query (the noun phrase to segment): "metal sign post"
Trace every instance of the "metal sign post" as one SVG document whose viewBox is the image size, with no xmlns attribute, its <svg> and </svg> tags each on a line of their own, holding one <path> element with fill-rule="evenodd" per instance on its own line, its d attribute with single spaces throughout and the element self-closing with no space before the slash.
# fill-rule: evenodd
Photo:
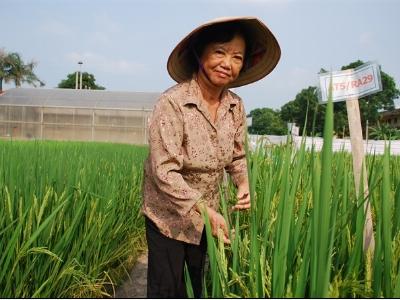
<svg viewBox="0 0 400 300">
<path fill-rule="evenodd" d="M 370 206 L 368 184 L 364 155 L 364 147 L 358 98 L 381 91 L 382 87 L 380 75 L 380 69 L 378 63 L 367 63 L 357 68 L 349 70 L 320 74 L 320 79 L 321 95 L 320 93 L 321 102 L 326 102 L 328 98 L 328 93 L 331 81 L 332 83 L 332 101 L 341 101 L 346 100 L 346 103 L 350 133 L 351 145 L 353 161 L 353 168 L 356 194 L 359 198 L 360 184 L 363 184 L 363 193 L 364 199 L 368 199 L 364 203 L 364 209 L 366 216 L 364 227 L 364 233 L 363 237 L 364 245 L 364 251 L 370 250 L 373 253 L 375 246 L 375 242 L 373 233 L 372 216 Z M 361 183 L 361 178 L 364 181 Z"/>
</svg>

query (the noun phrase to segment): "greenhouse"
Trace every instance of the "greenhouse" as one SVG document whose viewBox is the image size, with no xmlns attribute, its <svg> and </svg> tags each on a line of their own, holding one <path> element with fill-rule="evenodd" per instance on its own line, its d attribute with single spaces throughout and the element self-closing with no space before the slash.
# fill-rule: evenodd
<svg viewBox="0 0 400 300">
<path fill-rule="evenodd" d="M 46 140 L 102 141 L 119 143 L 140 144 L 147 144 L 147 120 L 160 94 L 143 92 L 118 92 L 91 90 L 53 89 L 21 88 L 9 89 L 0 96 L 0 139 L 20 139 L 29 140 L 33 139 Z"/>
</svg>

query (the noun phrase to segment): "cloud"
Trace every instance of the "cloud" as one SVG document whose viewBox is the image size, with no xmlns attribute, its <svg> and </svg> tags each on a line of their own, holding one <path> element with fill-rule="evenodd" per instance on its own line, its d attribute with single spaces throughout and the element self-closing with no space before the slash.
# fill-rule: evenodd
<svg viewBox="0 0 400 300">
<path fill-rule="evenodd" d="M 123 30 L 123 26 L 117 21 L 116 21 L 105 12 L 95 12 L 91 17 L 91 31 L 87 39 L 89 42 L 95 45 L 98 44 L 107 45 L 112 44 L 112 40 L 114 40 L 116 36 L 120 36 L 120 35 Z"/>
<path fill-rule="evenodd" d="M 309 85 L 315 85 L 317 81 L 318 75 L 316 72 L 311 71 L 308 69 L 303 68 L 299 67 L 294 67 L 289 70 L 288 80 L 289 79 L 286 83 L 288 85 L 292 87 L 299 87 L 303 88 Z"/>
<path fill-rule="evenodd" d="M 42 23 L 39 27 L 39 31 L 48 34 L 55 36 L 59 38 L 63 38 L 71 36 L 75 35 L 74 34 L 73 30 L 66 24 L 60 22 L 56 20 L 47 20 Z"/>
<path fill-rule="evenodd" d="M 62 21 L 54 19 L 44 19 L 39 26 L 38 30 L 50 38 L 56 38 L 67 39 L 75 42 L 78 40 L 85 41 L 94 45 L 106 45 L 111 44 L 113 39 L 123 31 L 123 28 L 120 23 L 112 18 L 105 12 L 97 12 L 87 17 L 87 24 L 83 27 L 72 21 Z"/>
<path fill-rule="evenodd" d="M 372 33 L 370 32 L 363 32 L 359 37 L 359 41 L 362 46 L 369 46 L 373 44 L 374 42 L 374 37 Z"/>
<path fill-rule="evenodd" d="M 92 18 L 93 18 L 93 23 L 95 28 L 99 28 L 102 32 L 106 31 L 108 33 L 115 33 L 120 32 L 122 28 L 121 24 L 110 17 L 108 13 L 104 12 L 99 12 L 101 13 L 95 13 Z"/>
<path fill-rule="evenodd" d="M 97 43 L 104 44 L 109 44 L 111 41 L 110 35 L 105 33 L 105 32 L 98 31 L 91 34 L 90 37 L 91 42 L 95 43 L 96 45 Z"/>
<path fill-rule="evenodd" d="M 279 96 L 276 96 L 276 101 L 282 101 L 283 98 L 286 102 L 293 100 L 297 93 L 298 93 L 303 89 L 309 86 L 318 86 L 318 75 L 316 72 L 306 68 L 298 66 L 294 66 L 287 69 L 281 69 L 279 72 L 273 73 L 269 76 L 268 80 L 265 81 L 265 85 L 268 86 L 268 90 L 274 90 Z M 272 106 L 276 106 L 274 105 L 271 103 Z"/>
<path fill-rule="evenodd" d="M 236 1 L 242 4 L 246 4 L 269 5 L 281 6 L 285 6 L 290 3 L 294 2 L 294 0 L 238 0 Z"/>
<path fill-rule="evenodd" d="M 66 55 L 66 59 L 71 63 L 77 65 L 78 61 L 83 61 L 82 70 L 92 69 L 111 74 L 118 75 L 131 75 L 136 74 L 145 70 L 145 65 L 140 63 L 134 62 L 124 59 L 120 59 L 110 58 L 103 55 L 92 52 L 85 52 L 81 53 L 75 52 L 71 52 Z"/>
</svg>

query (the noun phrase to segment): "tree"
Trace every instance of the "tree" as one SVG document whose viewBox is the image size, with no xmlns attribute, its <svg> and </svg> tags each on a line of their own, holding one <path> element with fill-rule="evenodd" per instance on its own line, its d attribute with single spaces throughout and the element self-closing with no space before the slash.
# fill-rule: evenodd
<svg viewBox="0 0 400 300">
<path fill-rule="evenodd" d="M 305 126 L 306 134 L 311 135 L 313 132 L 318 135 L 322 132 L 325 110 L 319 105 L 318 100 L 317 88 L 311 86 L 303 90 L 295 96 L 295 100 L 289 102 L 282 106 L 280 115 L 282 120 L 286 122 L 296 123 L 300 130 L 300 133 L 302 133 Z"/>
<path fill-rule="evenodd" d="M 251 111 L 250 115 L 252 118 L 252 125 L 249 129 L 249 134 L 258 134 L 283 135 L 287 134 L 287 128 L 284 122 L 281 120 L 279 111 L 268 108 L 258 108 Z"/>
<path fill-rule="evenodd" d="M 32 61 L 25 63 L 24 62 L 19 54 L 15 52 L 7 54 L 6 61 L 6 75 L 4 78 L 8 81 L 13 81 L 16 87 L 20 87 L 23 83 L 27 83 L 36 87 L 37 83 L 41 86 L 45 85 L 43 81 L 41 81 L 33 71 L 37 64 L 36 62 Z"/>
<path fill-rule="evenodd" d="M 6 82 L 10 81 L 9 80 L 8 74 L 11 67 L 8 54 L 4 51 L 5 50 L 0 49 L 0 94 L 2 91 L 2 86 L 3 80 Z"/>
<path fill-rule="evenodd" d="M 318 105 L 318 99 L 316 91 L 317 87 L 310 87 L 301 91 L 294 100 L 284 105 L 281 109 L 281 116 L 283 120 L 296 123 L 302 129 L 305 124 L 308 135 L 310 134 L 313 128 L 316 135 L 322 134 L 322 127 L 324 123 L 324 113 L 325 109 L 323 105 Z M 364 97 L 359 101 L 361 118 L 363 131 L 365 132 L 366 124 L 367 119 L 370 126 L 375 126 L 379 119 L 379 113 L 382 109 L 386 110 L 390 110 L 394 109 L 394 100 L 400 96 L 400 92 L 396 87 L 394 79 L 381 70 L 382 91 L 378 93 Z M 345 102 L 339 102 L 334 104 L 335 118 L 334 129 L 338 136 L 349 135 L 347 116 L 347 111 Z M 365 63 L 359 60 L 341 68 L 343 70 L 357 67 Z M 308 106 L 307 124 L 305 121 L 307 110 Z M 315 117 L 315 127 L 312 125 Z M 325 70 L 321 69 L 322 73 Z"/>
<path fill-rule="evenodd" d="M 381 70 L 382 91 L 362 98 L 359 102 L 361 118 L 362 127 L 365 134 L 366 123 L 367 119 L 370 126 L 377 126 L 380 116 L 379 112 L 382 110 L 392 110 L 395 108 L 394 104 L 394 100 L 400 96 L 400 90 L 397 89 L 394 79 L 390 76 Z M 365 63 L 359 60 L 346 66 L 342 66 L 342 70 L 354 68 L 360 66 Z M 345 108 L 346 103 L 338 103 L 338 108 L 341 106 L 347 120 L 347 112 Z"/>
<path fill-rule="evenodd" d="M 99 90 L 105 90 L 105 87 L 96 84 L 94 75 L 83 71 L 82 76 L 82 88 L 88 89 Z M 67 79 L 63 80 L 58 84 L 58 88 L 75 89 L 76 81 L 76 73 L 72 73 L 67 75 Z"/>
<path fill-rule="evenodd" d="M 11 53 L 6 53 L 4 50 L 0 49 L 0 93 L 2 90 L 2 85 L 3 81 L 7 83 L 13 81 L 16 87 L 20 87 L 22 83 L 27 83 L 32 85 L 36 87 L 37 82 L 42 86 L 45 84 L 37 77 L 33 71 L 37 64 L 36 62 L 32 61 L 26 64 L 22 61 L 21 55 L 15 52 Z"/>
<path fill-rule="evenodd" d="M 400 139 L 400 130 L 397 129 L 392 127 L 388 124 L 380 124 L 378 120 L 377 125 L 369 128 L 370 132 L 369 137 L 376 140 L 396 140 Z"/>
</svg>

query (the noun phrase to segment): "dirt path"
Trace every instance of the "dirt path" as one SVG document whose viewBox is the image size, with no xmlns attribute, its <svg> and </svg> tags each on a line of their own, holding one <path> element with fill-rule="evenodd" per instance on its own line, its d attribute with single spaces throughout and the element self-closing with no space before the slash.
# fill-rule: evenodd
<svg viewBox="0 0 400 300">
<path fill-rule="evenodd" d="M 147 251 L 140 255 L 130 273 L 129 277 L 120 287 L 116 289 L 115 298 L 146 298 L 147 286 Z"/>
</svg>

